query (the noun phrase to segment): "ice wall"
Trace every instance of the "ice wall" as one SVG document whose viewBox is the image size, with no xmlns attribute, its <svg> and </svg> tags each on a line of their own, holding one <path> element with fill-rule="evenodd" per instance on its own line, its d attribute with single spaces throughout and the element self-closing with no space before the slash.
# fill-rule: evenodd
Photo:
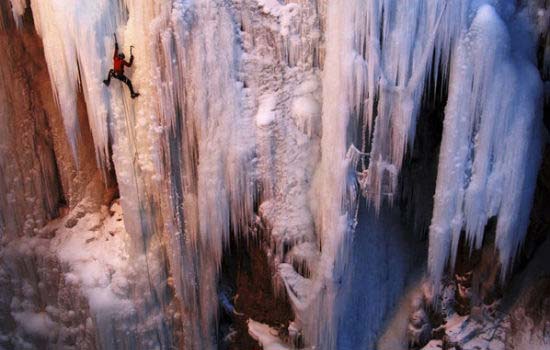
<svg viewBox="0 0 550 350">
<path fill-rule="evenodd" d="M 133 238 L 133 254 L 137 268 L 148 272 L 149 287 L 145 294 L 151 297 L 149 308 L 163 308 L 165 303 L 168 259 L 175 268 L 171 271 L 176 292 L 185 306 L 183 318 L 186 325 L 183 339 L 189 348 L 212 348 L 215 342 L 216 278 L 223 247 L 231 231 L 238 233 L 245 232 L 252 214 L 252 188 L 242 159 L 252 158 L 246 140 L 254 140 L 248 123 L 240 121 L 238 93 L 241 87 L 236 78 L 238 58 L 234 23 L 229 9 L 220 4 L 203 1 L 191 2 L 106 1 L 90 4 L 75 2 L 69 5 L 58 1 L 31 2 L 37 30 L 43 37 L 53 85 L 64 117 L 69 138 L 74 141 L 78 134 L 78 126 L 75 121 L 75 92 L 79 83 L 84 92 L 100 165 L 107 168 L 108 147 L 112 143 L 114 165 L 120 190 L 126 227 Z M 105 89 L 101 82 L 108 72 L 115 31 L 118 35 L 123 50 L 134 44 L 137 55 L 132 81 L 142 94 L 138 100 L 130 101 L 125 88 L 115 81 L 111 90 Z M 169 336 L 164 340 L 166 315 L 161 317 L 157 327 L 165 344 L 170 342 Z M 172 243 L 167 256 L 163 249 L 165 240 Z M 142 310 L 144 318 L 159 311 Z M 219 27 L 228 29 L 219 33 Z"/>
<path fill-rule="evenodd" d="M 237 25 L 227 4 L 198 1 L 194 2 L 174 2 L 170 26 L 160 33 L 160 70 L 162 94 L 161 113 L 165 130 L 163 141 L 165 176 L 169 179 L 167 190 L 170 195 L 168 203 L 176 291 L 189 312 L 184 338 L 188 348 L 210 349 L 216 347 L 217 279 L 224 247 L 228 244 L 230 234 L 246 237 L 249 224 L 253 217 L 253 169 L 251 165 L 254 137 L 251 116 L 242 112 L 241 97 L 243 85 L 238 79 L 240 53 L 237 38 Z"/>
<path fill-rule="evenodd" d="M 438 91 L 437 84 L 448 84 L 448 96 L 440 155 L 434 209 L 430 233 L 429 269 L 434 283 L 438 283 L 448 262 L 453 265 L 460 236 L 463 230 L 473 249 L 481 246 L 488 219 L 497 217 L 496 241 L 504 278 L 523 240 L 527 228 L 541 149 L 542 87 L 535 59 L 536 34 L 525 9 L 513 2 L 471 1 L 406 1 L 375 1 L 366 3 L 358 1 L 342 3 L 338 11 L 332 12 L 338 2 L 328 3 L 325 43 L 326 52 L 323 87 L 323 131 L 320 170 L 323 190 L 315 193 L 321 208 L 315 222 L 322 248 L 320 264 L 329 277 L 323 281 L 323 293 L 330 295 L 330 281 L 338 281 L 338 269 L 346 266 L 349 253 L 346 243 L 353 231 L 353 189 L 346 193 L 345 188 L 354 185 L 354 176 L 342 170 L 345 148 L 352 142 L 361 146 L 362 153 L 370 152 L 365 189 L 367 199 L 379 210 L 385 194 L 397 194 L 397 179 L 407 151 L 414 141 L 416 122 L 423 104 Z M 334 310 L 329 305 L 319 319 L 320 333 L 326 338 L 317 339 L 317 344 L 331 344 L 331 332 L 338 332 L 330 321 Z M 350 130 L 359 127 L 364 129 L 358 138 Z M 324 307 L 330 304 L 330 296 L 323 300 Z M 322 266 L 328 256 L 330 264 Z"/>
<path fill-rule="evenodd" d="M 448 255 L 453 266 L 462 229 L 473 248 L 480 248 L 488 219 L 497 216 L 496 239 L 504 278 L 527 230 L 541 151 L 541 117 L 542 85 L 534 62 L 535 54 L 534 40 L 524 13 L 515 13 L 512 6 L 493 7 L 488 3 L 472 9 L 473 17 L 469 24 L 467 32 L 461 37 L 453 55 L 449 80 L 449 97 L 445 112 L 445 121 L 440 156 L 434 213 L 430 230 L 430 270 L 436 280 L 441 277 Z"/>
<path fill-rule="evenodd" d="M 110 56 L 107 52 L 111 52 L 112 40 L 110 36 L 114 32 L 123 15 L 122 6 L 118 1 L 101 1 L 90 3 L 81 2 L 49 1 L 35 1 L 30 3 L 37 33 L 43 38 L 44 50 L 47 62 L 56 62 L 48 65 L 54 94 L 63 115 L 66 132 L 75 157 L 77 156 L 76 141 L 79 130 L 76 103 L 76 97 L 80 88 L 84 94 L 87 102 L 87 109 L 98 161 L 103 167 L 107 167 L 108 153 L 107 96 L 107 92 L 96 84 L 98 77 L 103 76 L 106 65 L 106 58 Z"/>
<path fill-rule="evenodd" d="M 430 256 L 429 267 L 435 281 L 441 277 L 449 257 L 452 265 L 463 228 L 474 247 L 480 247 L 488 218 L 498 217 L 497 244 L 505 273 L 517 251 L 526 231 L 540 153 L 541 85 L 535 59 L 535 33 L 525 8 L 510 1 L 373 1 L 352 3 L 354 24 L 354 45 L 349 47 L 354 56 L 348 86 L 350 108 L 363 128 L 361 152 L 371 152 L 364 188 L 369 201 L 378 209 L 385 198 L 391 203 L 397 191 L 397 181 L 406 153 L 414 141 L 416 122 L 423 104 L 436 94 L 438 84 L 448 84 L 448 96 L 439 165 L 434 210 L 430 232 Z M 326 36 L 326 44 L 328 49 L 332 41 Z"/>
</svg>

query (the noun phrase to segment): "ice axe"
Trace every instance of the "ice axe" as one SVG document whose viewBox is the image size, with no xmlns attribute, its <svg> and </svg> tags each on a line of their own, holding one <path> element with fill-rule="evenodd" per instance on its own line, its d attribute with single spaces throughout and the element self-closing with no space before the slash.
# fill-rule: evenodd
<svg viewBox="0 0 550 350">
<path fill-rule="evenodd" d="M 132 51 L 134 47 L 132 44 L 130 47 L 130 55 L 133 56 L 133 55 Z"/>
<path fill-rule="evenodd" d="M 116 33 L 113 34 L 115 39 L 115 43 L 119 42 L 117 40 Z"/>
</svg>

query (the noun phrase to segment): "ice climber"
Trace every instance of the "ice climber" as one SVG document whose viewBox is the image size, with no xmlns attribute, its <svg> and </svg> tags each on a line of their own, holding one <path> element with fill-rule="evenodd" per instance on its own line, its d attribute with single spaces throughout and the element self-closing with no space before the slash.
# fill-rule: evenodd
<svg viewBox="0 0 550 350">
<path fill-rule="evenodd" d="M 134 57 L 132 53 L 131 54 L 129 63 L 126 61 L 124 53 L 118 53 L 118 43 L 115 37 L 115 49 L 113 59 L 113 69 L 110 69 L 107 80 L 103 80 L 105 85 L 109 86 L 111 78 L 113 77 L 125 83 L 129 88 L 132 98 L 137 98 L 140 94 L 134 91 L 131 80 L 126 76 L 124 74 L 124 66 L 131 67 L 133 63 Z"/>
</svg>

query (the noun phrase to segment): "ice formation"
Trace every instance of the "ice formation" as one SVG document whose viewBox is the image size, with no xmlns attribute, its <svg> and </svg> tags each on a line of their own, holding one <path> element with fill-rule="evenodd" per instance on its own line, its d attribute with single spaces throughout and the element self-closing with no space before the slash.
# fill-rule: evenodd
<svg viewBox="0 0 550 350">
<path fill-rule="evenodd" d="M 534 61 L 534 37 L 527 11 L 514 1 L 468 0 L 360 0 L 308 1 L 247 0 L 223 1 L 201 0 L 105 0 L 91 1 L 31 0 L 29 10 L 26 1 L 11 0 L 15 23 L 21 28 L 24 11 L 32 11 L 36 31 L 41 36 L 53 90 L 75 159 L 80 131 L 77 103 L 81 91 L 85 101 L 98 166 L 106 178 L 112 163 L 119 187 L 126 231 L 129 236 L 128 256 L 147 276 L 136 288 L 146 301 L 136 318 L 146 323 L 161 348 L 173 346 L 172 325 L 178 317 L 183 325 L 183 348 L 214 349 L 217 311 L 216 285 L 223 252 L 232 236 L 246 240 L 257 213 L 270 232 L 270 257 L 291 302 L 308 344 L 334 349 L 338 335 L 336 300 L 349 258 L 351 241 L 358 215 L 357 169 L 366 177 L 361 180 L 369 204 L 379 211 L 389 193 L 398 193 L 399 173 L 413 144 L 423 102 L 448 90 L 432 221 L 430 228 L 429 271 L 437 284 L 450 260 L 452 266 L 463 229 L 472 246 L 480 247 L 488 220 L 497 216 L 496 240 L 504 273 L 508 270 L 522 242 L 527 227 L 540 155 L 542 85 Z M 109 70 L 115 32 L 124 51 L 134 44 L 136 59 L 131 78 L 142 95 L 134 101 L 117 81 L 107 90 L 101 82 Z M 91 308 L 101 313 L 102 298 L 117 300 L 101 281 L 80 281 Z M 59 257 L 75 268 L 75 276 L 94 275 L 94 266 L 84 265 L 59 246 Z M 250 321 L 251 332 L 268 348 L 285 348 L 258 324 Z M 177 317 L 167 312 L 170 283 L 182 307 Z M 50 321 L 40 315 L 19 313 L 38 332 Z M 296 262 L 307 265 L 308 277 L 294 269 Z M 106 325 L 99 337 L 107 342 L 113 335 Z M 89 292 L 98 282 L 103 289 Z M 263 27 L 252 16 L 261 16 Z"/>
<path fill-rule="evenodd" d="M 540 102 L 542 89 L 539 74 L 533 62 L 534 54 L 534 45 L 525 39 L 528 27 L 522 14 L 513 14 L 507 6 L 498 8 L 485 4 L 477 9 L 467 32 L 460 40 L 453 55 L 450 75 L 449 97 L 445 112 L 445 123 L 439 164 L 434 213 L 430 233 L 430 268 L 436 279 L 441 277 L 447 256 L 451 251 L 451 265 L 454 261 L 461 232 L 465 228 L 469 243 L 477 248 L 481 246 L 486 225 L 489 218 L 497 216 L 496 240 L 504 277 L 522 241 L 527 228 L 540 154 L 541 142 Z"/>
</svg>

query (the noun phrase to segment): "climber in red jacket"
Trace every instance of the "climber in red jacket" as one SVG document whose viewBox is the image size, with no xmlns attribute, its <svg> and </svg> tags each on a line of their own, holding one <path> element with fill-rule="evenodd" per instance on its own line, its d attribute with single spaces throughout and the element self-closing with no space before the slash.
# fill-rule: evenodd
<svg viewBox="0 0 550 350">
<path fill-rule="evenodd" d="M 125 55 L 118 52 L 118 43 L 115 36 L 115 49 L 113 58 L 114 64 L 114 69 L 109 70 L 108 78 L 102 81 L 108 86 L 109 86 L 111 78 L 113 77 L 125 83 L 129 88 L 132 98 L 137 98 L 140 94 L 134 91 L 131 80 L 126 76 L 124 74 L 124 66 L 131 67 L 133 63 L 134 57 L 132 53 L 128 63 L 125 59 Z"/>
</svg>

